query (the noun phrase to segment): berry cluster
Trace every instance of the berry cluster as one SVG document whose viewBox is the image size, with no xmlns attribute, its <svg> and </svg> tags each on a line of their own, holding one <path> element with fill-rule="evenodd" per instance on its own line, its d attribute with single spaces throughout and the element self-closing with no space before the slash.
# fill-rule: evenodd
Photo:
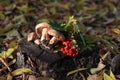
<svg viewBox="0 0 120 80">
<path fill-rule="evenodd" d="M 77 50 L 72 44 L 70 38 L 68 41 L 68 39 L 64 41 L 61 43 L 65 46 L 62 48 L 61 47 L 61 52 L 66 55 L 69 56 L 74 57 L 78 55 L 78 51 Z"/>
</svg>

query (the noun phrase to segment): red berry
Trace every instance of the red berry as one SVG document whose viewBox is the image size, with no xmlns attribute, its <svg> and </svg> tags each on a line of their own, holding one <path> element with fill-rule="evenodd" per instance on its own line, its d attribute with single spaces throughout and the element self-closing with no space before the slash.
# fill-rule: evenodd
<svg viewBox="0 0 120 80">
<path fill-rule="evenodd" d="M 67 55 L 68 56 L 74 57 L 78 55 L 78 52 L 76 48 L 72 46 L 71 42 L 72 40 L 71 39 L 73 38 L 67 38 L 66 40 L 61 43 L 64 45 L 64 48 L 61 48 L 61 51 L 62 53 Z"/>
</svg>

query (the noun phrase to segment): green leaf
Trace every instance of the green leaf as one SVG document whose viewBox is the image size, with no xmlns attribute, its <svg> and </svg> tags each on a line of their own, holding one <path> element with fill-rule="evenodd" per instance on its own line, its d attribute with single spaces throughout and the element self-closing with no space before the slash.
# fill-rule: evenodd
<svg viewBox="0 0 120 80">
<path fill-rule="evenodd" d="M 4 14 L 0 12 L 0 19 L 5 19 L 5 15 Z"/>
<path fill-rule="evenodd" d="M 64 29 L 66 30 L 70 25 L 73 21 L 74 16 L 70 16 L 72 17 L 69 17 L 68 21 L 65 26 Z"/>
<path fill-rule="evenodd" d="M 115 13 L 117 12 L 117 8 L 116 7 L 111 1 L 107 0 L 105 0 L 105 2 L 104 3 L 109 7 L 110 11 L 110 12 Z"/>
<path fill-rule="evenodd" d="M 24 15 L 19 15 L 15 17 L 11 20 L 14 22 L 15 22 L 14 27 L 21 27 L 19 26 L 23 25 L 27 23 Z"/>
<path fill-rule="evenodd" d="M 51 26 L 53 28 L 59 31 L 63 31 L 64 29 L 64 25 L 62 25 L 58 23 L 55 21 L 49 21 L 49 23 Z"/>
<path fill-rule="evenodd" d="M 103 73 L 104 80 L 113 80 L 110 76 L 105 73 Z"/>
<path fill-rule="evenodd" d="M 5 33 L 13 29 L 14 27 L 13 28 L 14 24 L 13 23 L 9 23 L 7 24 L 6 24 L 5 28 L 3 30 L 4 34 Z"/>
<path fill-rule="evenodd" d="M 28 5 L 23 5 L 20 7 L 17 8 L 22 12 L 26 13 L 31 10 L 30 9 L 28 6 Z"/>
<path fill-rule="evenodd" d="M 14 48 L 10 48 L 6 51 L 2 51 L 0 54 L 0 57 L 6 59 L 4 58 L 8 58 L 14 51 Z"/>
<path fill-rule="evenodd" d="M 80 71 L 87 70 L 87 68 L 78 68 L 80 69 L 73 70 L 67 73 L 67 77 L 68 76 L 75 73 Z"/>
<path fill-rule="evenodd" d="M 110 77 L 114 80 L 116 80 L 115 76 L 111 70 L 110 71 Z"/>
<path fill-rule="evenodd" d="M 98 68 L 91 68 L 90 71 L 93 75 L 94 74 L 98 72 L 99 71 Z"/>
<path fill-rule="evenodd" d="M 75 33 L 76 31 L 76 33 L 80 32 L 80 29 L 78 25 L 76 23 L 73 27 Z"/>
<path fill-rule="evenodd" d="M 5 10 L 8 11 L 12 12 L 12 9 L 13 11 L 16 7 L 16 4 L 11 4 L 7 6 L 6 5 Z"/>
</svg>

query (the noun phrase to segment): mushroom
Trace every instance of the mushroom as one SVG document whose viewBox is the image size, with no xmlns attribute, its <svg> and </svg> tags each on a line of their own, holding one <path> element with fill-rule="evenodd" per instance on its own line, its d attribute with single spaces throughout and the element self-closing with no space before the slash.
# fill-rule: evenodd
<svg viewBox="0 0 120 80">
<path fill-rule="evenodd" d="M 40 40 L 39 39 L 35 39 L 34 42 L 35 44 L 40 45 Z"/>
<path fill-rule="evenodd" d="M 49 44 L 54 44 L 54 43 L 57 43 L 58 41 L 61 41 L 65 39 L 64 36 L 59 32 L 58 31 L 50 27 L 50 25 L 48 23 L 44 22 L 37 25 L 36 24 L 35 31 L 38 37 L 39 36 L 40 37 L 40 40 L 42 42 L 43 40 L 48 40 L 49 41 Z M 52 38 L 50 39 L 50 37 Z M 52 37 L 51 37 L 52 36 Z"/>
<path fill-rule="evenodd" d="M 40 41 L 46 40 L 50 40 L 50 39 L 47 32 L 48 32 L 48 28 L 43 28 L 42 31 L 42 35 Z"/>
<path fill-rule="evenodd" d="M 48 34 L 51 36 L 54 36 L 50 39 L 49 44 L 53 44 L 58 42 L 59 41 L 63 41 L 65 38 L 62 34 L 54 29 L 50 28 L 52 29 L 48 30 Z"/>
<path fill-rule="evenodd" d="M 37 35 L 33 32 L 32 32 L 28 35 L 27 40 L 28 42 L 33 41 L 35 40 L 36 36 Z"/>
<path fill-rule="evenodd" d="M 43 28 L 48 28 L 46 29 L 50 28 L 50 25 L 48 23 L 44 22 L 41 23 L 36 25 L 35 27 L 35 31 L 37 35 L 37 36 L 41 37 L 42 36 L 42 32 Z"/>
</svg>

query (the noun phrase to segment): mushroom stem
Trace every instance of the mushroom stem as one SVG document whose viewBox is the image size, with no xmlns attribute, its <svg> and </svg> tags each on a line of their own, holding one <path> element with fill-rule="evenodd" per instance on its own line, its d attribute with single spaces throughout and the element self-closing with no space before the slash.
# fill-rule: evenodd
<svg viewBox="0 0 120 80">
<path fill-rule="evenodd" d="M 50 39 L 48 33 L 47 34 L 48 29 L 47 28 L 43 28 L 42 31 L 42 33 L 41 40 L 39 41 L 48 40 Z"/>
<path fill-rule="evenodd" d="M 49 44 L 53 44 L 59 42 L 57 41 L 61 41 L 65 39 L 65 37 L 58 31 L 50 27 L 51 26 L 47 23 L 43 22 L 44 23 L 41 23 L 37 25 L 36 24 L 35 31 L 38 37 L 40 37 L 40 40 L 41 42 L 45 40 L 49 41 Z M 51 40 L 50 38 L 51 36 Z"/>
<path fill-rule="evenodd" d="M 52 37 L 49 42 L 49 44 L 53 44 L 58 42 L 57 38 L 56 37 Z"/>
<path fill-rule="evenodd" d="M 36 25 L 35 30 L 36 33 L 38 37 L 41 37 L 42 36 L 42 32 L 43 28 L 50 28 L 50 25 L 48 23 L 44 22 L 41 23 Z"/>
</svg>

